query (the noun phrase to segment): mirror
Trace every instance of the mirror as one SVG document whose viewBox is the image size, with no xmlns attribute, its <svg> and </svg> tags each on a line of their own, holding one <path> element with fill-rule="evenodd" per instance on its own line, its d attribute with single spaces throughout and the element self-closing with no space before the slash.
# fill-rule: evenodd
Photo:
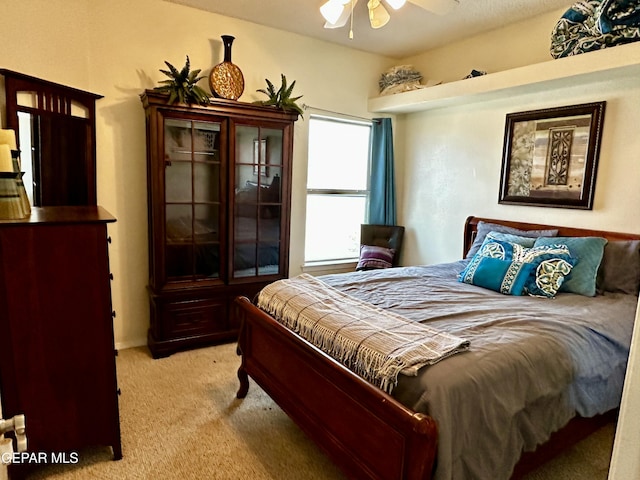
<svg viewBox="0 0 640 480">
<path fill-rule="evenodd" d="M 35 207 L 69 205 L 96 205 L 95 128 L 95 102 L 101 96 L 0 68 L 0 73 L 3 77 L 6 106 L 6 127 L 16 131 L 20 154 L 21 170 L 25 172 L 23 179 L 31 204 Z"/>
</svg>

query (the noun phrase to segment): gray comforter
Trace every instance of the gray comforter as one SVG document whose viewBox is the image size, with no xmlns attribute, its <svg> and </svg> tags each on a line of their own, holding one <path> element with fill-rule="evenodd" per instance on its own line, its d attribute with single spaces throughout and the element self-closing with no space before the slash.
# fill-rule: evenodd
<svg viewBox="0 0 640 480">
<path fill-rule="evenodd" d="M 324 282 L 348 294 L 470 341 L 470 350 L 420 370 L 417 377 L 402 376 L 392 395 L 412 410 L 429 414 L 437 421 L 439 432 L 436 479 L 477 479 L 496 480 L 509 478 L 523 450 L 529 451 L 547 440 L 552 432 L 562 427 L 575 415 L 592 416 L 619 406 L 637 302 L 636 295 L 608 294 L 591 298 L 563 292 L 554 299 L 509 296 L 457 281 L 457 274 L 465 267 L 465 261 L 452 263 L 322 276 Z"/>
</svg>

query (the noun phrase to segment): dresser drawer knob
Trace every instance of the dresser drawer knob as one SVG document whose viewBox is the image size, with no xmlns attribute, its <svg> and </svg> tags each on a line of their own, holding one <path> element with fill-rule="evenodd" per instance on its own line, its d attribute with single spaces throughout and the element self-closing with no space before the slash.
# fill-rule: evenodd
<svg viewBox="0 0 640 480">
<path fill-rule="evenodd" d="M 111 313 L 112 318 L 115 318 L 116 317 L 116 313 L 114 309 Z"/>
</svg>

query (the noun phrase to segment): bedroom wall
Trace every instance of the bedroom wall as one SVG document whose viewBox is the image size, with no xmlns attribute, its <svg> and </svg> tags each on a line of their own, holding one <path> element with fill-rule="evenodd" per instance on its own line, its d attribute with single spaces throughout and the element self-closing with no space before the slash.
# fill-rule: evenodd
<svg viewBox="0 0 640 480">
<path fill-rule="evenodd" d="M 243 70 L 246 90 L 240 100 L 250 102 L 264 97 L 254 91 L 265 86 L 265 77 L 280 84 L 280 73 L 284 73 L 290 82 L 296 80 L 295 93 L 304 95 L 302 102 L 315 107 L 367 118 L 366 100 L 376 89 L 378 76 L 389 62 L 388 58 L 364 53 L 234 19 L 158 0 L 22 0 L 2 4 L 3 27 L 0 31 L 0 67 L 104 95 L 97 105 L 98 202 L 118 218 L 118 223 L 109 227 L 113 242 L 110 246 L 114 308 L 116 312 L 115 335 L 118 348 L 145 344 L 149 318 L 146 288 L 148 275 L 147 250 L 146 166 L 144 116 L 138 94 L 165 78 L 158 70 L 168 61 L 180 69 L 184 64 L 186 54 L 190 57 L 192 68 L 201 68 L 205 74 L 224 57 L 220 37 L 224 33 L 236 36 L 231 59 Z M 306 170 L 306 121 L 299 120 L 295 128 L 291 272 L 299 273 L 303 261 Z M 205 79 L 202 87 L 209 90 Z"/>
<path fill-rule="evenodd" d="M 462 252 L 462 229 L 465 218 L 470 215 L 640 233 L 640 221 L 630 219 L 630 215 L 640 208 L 640 163 L 638 157 L 640 138 L 635 131 L 640 119 L 640 112 L 637 108 L 640 97 L 640 85 L 636 79 L 611 80 L 585 85 L 578 84 L 534 94 L 514 95 L 495 100 L 404 115 L 397 118 L 396 142 L 403 173 L 400 220 L 407 226 L 403 264 L 433 263 L 458 259 Z M 498 200 L 505 120 L 507 113 L 578 104 L 597 101 L 607 101 L 595 191 L 594 207 L 592 211 L 521 206 L 499 205 Z M 472 49 L 485 55 L 478 63 L 485 64 L 487 52 L 495 54 L 490 72 L 551 60 L 548 50 L 550 32 L 562 11 L 488 33 L 403 61 L 414 64 L 425 75 L 428 69 L 437 72 L 457 72 L 451 79 L 461 78 L 458 73 L 483 66 L 473 63 Z M 517 65 L 511 65 L 514 54 L 507 54 L 510 45 L 519 53 Z M 527 48 L 523 48 L 522 37 L 514 36 L 519 32 L 527 32 L 526 41 Z M 528 37 L 528 32 L 536 32 L 535 36 Z"/>
</svg>

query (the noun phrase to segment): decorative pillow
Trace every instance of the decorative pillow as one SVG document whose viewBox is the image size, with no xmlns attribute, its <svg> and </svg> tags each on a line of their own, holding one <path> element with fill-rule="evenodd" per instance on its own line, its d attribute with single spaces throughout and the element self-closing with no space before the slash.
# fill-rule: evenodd
<svg viewBox="0 0 640 480">
<path fill-rule="evenodd" d="M 519 262 L 512 262 L 495 258 L 476 255 L 467 266 L 459 275 L 459 281 L 489 289 L 508 295 L 522 295 L 524 292 L 524 287 L 530 276 L 533 266 L 532 264 Z"/>
<path fill-rule="evenodd" d="M 506 233 L 492 231 L 487 234 L 485 238 L 485 243 L 489 239 L 518 244 L 524 247 L 530 248 L 534 246 L 536 239 L 535 237 L 527 237 Z"/>
<path fill-rule="evenodd" d="M 541 237 L 555 237 L 558 233 L 558 229 L 538 230 L 522 230 L 503 225 L 490 223 L 488 222 L 478 221 L 476 237 L 465 258 L 472 258 L 477 252 L 484 241 L 487 234 L 491 232 L 507 233 L 521 236 L 534 238 Z"/>
<path fill-rule="evenodd" d="M 598 272 L 596 283 L 598 293 L 608 292 L 638 295 L 640 288 L 640 240 L 621 240 L 619 241 L 610 241 L 605 245 L 603 257 Z"/>
<path fill-rule="evenodd" d="M 495 240 L 489 234 L 482 247 L 470 262 L 471 265 L 477 256 L 494 258 L 511 262 L 527 263 L 531 265 L 531 272 L 524 285 L 524 292 L 530 295 L 551 298 L 555 297 L 565 278 L 571 271 L 576 262 L 566 245 L 550 245 L 530 248 L 514 243 Z"/>
<path fill-rule="evenodd" d="M 362 270 L 375 269 L 388 268 L 392 267 L 392 263 L 395 250 L 393 249 L 377 246 L 361 245 L 359 261 L 355 270 Z"/>
<path fill-rule="evenodd" d="M 525 287 L 526 292 L 530 295 L 551 298 L 555 297 L 575 264 L 575 260 L 565 253 L 552 253 L 548 252 L 538 256 L 532 264 L 535 268 L 534 273 L 530 278 Z"/>
<path fill-rule="evenodd" d="M 536 240 L 535 247 L 553 244 L 559 244 L 566 245 L 578 262 L 567 277 L 560 288 L 560 291 L 569 292 L 587 296 L 596 296 L 596 280 L 597 274 L 603 255 L 605 246 L 607 242 L 606 238 L 596 237 L 556 237 L 551 239 L 547 238 L 540 238 Z"/>
</svg>

